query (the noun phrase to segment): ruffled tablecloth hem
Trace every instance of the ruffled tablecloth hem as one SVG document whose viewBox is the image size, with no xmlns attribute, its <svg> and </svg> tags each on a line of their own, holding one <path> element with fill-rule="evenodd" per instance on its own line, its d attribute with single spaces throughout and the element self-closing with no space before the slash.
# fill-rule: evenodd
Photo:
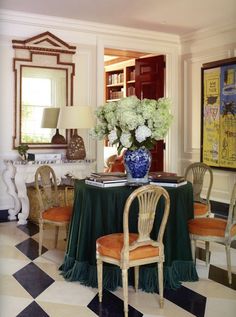
<svg viewBox="0 0 236 317">
<path fill-rule="evenodd" d="M 97 288 L 97 270 L 96 265 L 91 265 L 87 262 L 80 262 L 76 260 L 68 255 L 66 255 L 63 263 L 59 269 L 66 280 L 71 281 L 77 281 L 86 286 Z M 180 287 L 182 281 L 197 281 L 198 277 L 195 265 L 193 261 L 173 261 L 171 266 L 164 266 L 164 288 L 175 289 Z M 158 292 L 158 278 L 156 266 L 150 265 L 140 266 L 139 281 L 139 288 L 146 292 Z M 122 286 L 121 271 L 118 266 L 103 264 L 103 287 L 111 291 L 115 291 L 117 287 Z M 129 284 L 133 285 L 134 278 L 133 269 L 129 269 Z"/>
</svg>

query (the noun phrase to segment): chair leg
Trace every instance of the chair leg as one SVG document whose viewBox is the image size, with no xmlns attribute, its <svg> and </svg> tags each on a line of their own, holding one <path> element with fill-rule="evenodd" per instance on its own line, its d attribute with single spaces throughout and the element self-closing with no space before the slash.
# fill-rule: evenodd
<svg viewBox="0 0 236 317">
<path fill-rule="evenodd" d="M 135 266 L 134 268 L 135 282 L 135 291 L 137 292 L 138 291 L 139 281 L 139 266 Z"/>
<path fill-rule="evenodd" d="M 122 280 L 123 288 L 124 304 L 124 316 L 127 317 L 128 317 L 128 275 L 127 271 L 129 270 L 126 269 L 122 269 Z"/>
<path fill-rule="evenodd" d="M 195 239 L 191 239 L 191 246 L 192 258 L 195 263 L 196 263 L 196 240 Z"/>
<path fill-rule="evenodd" d="M 54 248 L 57 248 L 58 237 L 59 231 L 59 226 L 56 226 L 55 229 L 55 237 L 54 244 Z"/>
<path fill-rule="evenodd" d="M 226 252 L 227 268 L 228 272 L 228 276 L 229 284 L 232 284 L 232 279 L 231 264 L 231 258 L 230 249 L 230 245 L 228 244 L 226 245 L 225 246 Z"/>
<path fill-rule="evenodd" d="M 66 234 L 65 241 L 69 240 L 68 239 L 69 231 L 69 224 L 67 224 L 66 227 Z"/>
<path fill-rule="evenodd" d="M 208 265 L 210 261 L 210 243 L 211 242 L 207 241 L 205 243 L 206 259 L 206 265 Z"/>
<path fill-rule="evenodd" d="M 43 225 L 42 221 L 39 220 L 39 256 L 41 256 L 42 250 L 43 233 Z"/>
<path fill-rule="evenodd" d="M 97 273 L 98 285 L 99 301 L 100 302 L 102 302 L 102 296 L 103 280 L 103 263 L 101 259 L 97 259 Z"/>
<path fill-rule="evenodd" d="M 160 296 L 159 302 L 160 308 L 163 308 L 164 304 L 163 287 L 163 262 L 158 262 L 158 275 L 159 291 L 159 298 Z"/>
</svg>

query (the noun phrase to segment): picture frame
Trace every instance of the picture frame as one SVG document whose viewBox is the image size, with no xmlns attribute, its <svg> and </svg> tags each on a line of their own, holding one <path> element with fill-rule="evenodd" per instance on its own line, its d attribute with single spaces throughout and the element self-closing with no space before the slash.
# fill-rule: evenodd
<svg viewBox="0 0 236 317">
<path fill-rule="evenodd" d="M 201 154 L 201 162 L 202 162 L 214 168 L 236 171 L 236 57 L 204 64 L 202 65 L 201 72 Z"/>
</svg>

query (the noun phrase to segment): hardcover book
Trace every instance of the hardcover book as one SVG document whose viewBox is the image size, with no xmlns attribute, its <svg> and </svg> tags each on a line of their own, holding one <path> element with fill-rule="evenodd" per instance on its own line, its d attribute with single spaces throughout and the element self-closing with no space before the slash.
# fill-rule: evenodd
<svg viewBox="0 0 236 317">
<path fill-rule="evenodd" d="M 103 182 L 95 181 L 88 179 L 86 179 L 85 182 L 88 185 L 99 187 L 105 188 L 108 187 L 117 187 L 124 186 L 126 185 L 126 181 L 124 182 L 125 181 L 117 182 Z"/>
<path fill-rule="evenodd" d="M 127 179 L 126 174 L 122 173 L 93 173 L 86 179 L 94 182 L 105 183 L 126 183 L 127 181 Z"/>
<path fill-rule="evenodd" d="M 91 177 L 113 177 L 126 178 L 127 175 L 125 173 L 121 172 L 107 172 L 109 173 L 105 172 L 93 172 L 92 174 L 91 172 Z"/>
<path fill-rule="evenodd" d="M 162 174 L 157 173 L 155 174 L 149 175 L 149 177 L 150 181 L 154 182 L 171 183 L 180 183 L 185 181 L 185 178 L 182 176 L 178 176 L 175 174 L 170 173 Z"/>
<path fill-rule="evenodd" d="M 157 185 L 163 187 L 172 187 L 174 188 L 182 186 L 187 184 L 187 181 L 184 181 L 177 183 L 161 182 L 150 181 L 150 184 L 153 185 Z"/>
</svg>

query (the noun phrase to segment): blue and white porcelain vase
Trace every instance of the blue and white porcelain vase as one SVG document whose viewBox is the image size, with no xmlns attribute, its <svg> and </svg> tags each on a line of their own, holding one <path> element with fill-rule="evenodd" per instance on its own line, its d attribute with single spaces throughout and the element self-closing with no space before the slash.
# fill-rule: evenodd
<svg viewBox="0 0 236 317">
<path fill-rule="evenodd" d="M 127 175 L 127 182 L 130 184 L 143 184 L 148 183 L 148 175 L 151 164 L 151 154 L 149 150 L 145 148 L 140 148 L 136 150 L 127 150 L 124 155 L 124 163 Z"/>
</svg>

